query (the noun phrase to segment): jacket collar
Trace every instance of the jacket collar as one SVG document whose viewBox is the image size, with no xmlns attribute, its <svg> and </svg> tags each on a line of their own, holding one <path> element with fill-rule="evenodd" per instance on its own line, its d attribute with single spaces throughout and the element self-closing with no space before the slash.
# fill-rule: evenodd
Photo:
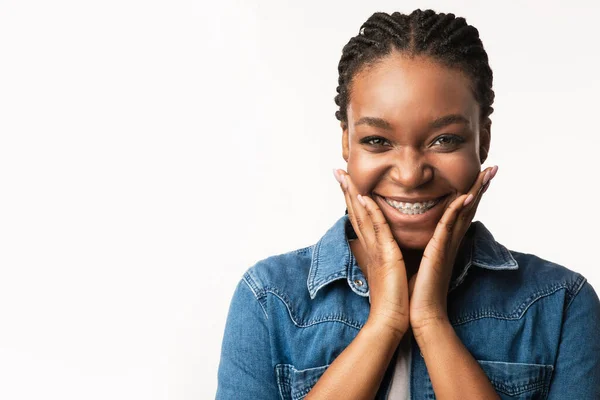
<svg viewBox="0 0 600 400">
<path fill-rule="evenodd" d="M 330 228 L 314 247 L 307 283 L 308 290 L 312 299 L 316 297 L 318 291 L 332 282 L 341 279 L 346 280 L 350 288 L 356 293 L 364 297 L 369 297 L 368 284 L 350 249 L 348 237 L 356 237 L 348 216 L 344 215 Z M 453 290 L 464 280 L 470 267 L 474 266 L 490 270 L 511 270 L 518 269 L 518 264 L 507 248 L 495 241 L 492 235 L 480 221 L 474 221 L 465 235 L 466 244 L 458 255 L 449 291 Z"/>
</svg>

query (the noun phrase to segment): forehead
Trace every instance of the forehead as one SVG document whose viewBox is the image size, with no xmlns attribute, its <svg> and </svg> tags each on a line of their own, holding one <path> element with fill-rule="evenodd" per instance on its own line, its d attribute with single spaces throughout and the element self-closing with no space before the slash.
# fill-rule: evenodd
<svg viewBox="0 0 600 400">
<path fill-rule="evenodd" d="M 479 106 L 473 95 L 471 80 L 460 70 L 448 67 L 427 57 L 409 57 L 396 52 L 392 54 L 361 70 L 355 75 L 352 81 L 348 110 L 349 123 L 365 116 L 382 118 L 394 125 L 399 125 L 424 123 L 448 114 L 462 114 L 475 124 L 479 121 Z"/>
</svg>

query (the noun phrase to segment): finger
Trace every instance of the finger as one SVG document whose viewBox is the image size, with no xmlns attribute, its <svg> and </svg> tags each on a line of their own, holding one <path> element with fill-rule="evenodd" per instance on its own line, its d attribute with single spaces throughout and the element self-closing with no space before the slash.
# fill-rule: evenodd
<svg viewBox="0 0 600 400">
<path fill-rule="evenodd" d="M 459 218 L 461 225 L 470 225 L 471 222 L 475 214 L 480 201 L 491 182 L 491 181 L 495 176 L 498 170 L 498 166 L 493 166 L 495 167 L 489 168 L 482 172 L 469 192 L 471 196 L 471 202 L 465 206 L 465 210 L 461 213 Z"/>
<path fill-rule="evenodd" d="M 359 202 L 357 198 L 357 191 L 349 175 L 342 170 L 338 170 L 342 188 L 348 210 L 348 216 L 359 239 L 363 243 L 363 247 L 368 244 L 368 238 L 373 236 L 368 234 L 372 228 L 370 222 L 370 218 L 364 208 Z"/>
<path fill-rule="evenodd" d="M 475 182 L 467 194 L 461 195 L 454 199 L 445 211 L 437 225 L 432 238 L 426 247 L 423 258 L 429 260 L 432 268 L 428 269 L 426 274 L 436 273 L 445 277 L 452 273 L 453 262 L 446 262 L 454 259 L 460 243 L 474 215 L 478 203 L 481 198 L 481 190 L 485 183 L 489 183 L 492 169 L 486 169 L 480 173 Z"/>
<path fill-rule="evenodd" d="M 350 176 L 342 171 L 338 172 L 345 183 L 344 188 L 349 208 L 349 217 L 357 230 L 357 235 L 366 250 L 383 251 L 391 246 L 393 250 L 385 254 L 394 255 L 392 263 L 403 262 L 403 257 L 400 251 L 389 226 L 380 208 L 374 200 L 369 195 L 360 195 Z M 362 198 L 359 200 L 359 194 Z"/>
<path fill-rule="evenodd" d="M 456 246 L 452 246 L 456 220 L 460 212 L 463 208 L 463 204 L 468 195 L 461 195 L 452 202 L 448 207 L 436 227 L 433 235 L 426 247 L 423 254 L 423 260 L 418 274 L 426 281 L 445 281 L 451 278 L 453 262 L 446 262 L 455 258 Z M 429 267 L 424 269 L 424 261 Z"/>
<path fill-rule="evenodd" d="M 487 168 L 479 173 L 477 178 L 467 193 L 467 195 L 471 195 L 469 200 L 474 200 L 482 194 L 483 190 L 489 183 L 489 182 L 497 170 L 497 165 L 491 168 Z M 471 206 L 471 202 L 467 201 L 464 205 L 466 208 Z"/>
<path fill-rule="evenodd" d="M 445 211 L 442 217 L 438 223 L 434 232 L 432 239 L 438 242 L 442 248 L 446 247 L 453 234 L 458 215 L 463 209 L 465 200 L 470 196 L 467 194 L 458 197 L 452 201 L 452 202 Z"/>
<path fill-rule="evenodd" d="M 495 173 L 495 168 L 487 168 L 479 173 L 477 178 L 472 186 L 467 193 L 467 197 L 463 205 L 464 209 L 459 216 L 460 223 L 467 220 L 471 210 L 476 209 L 479 202 L 486 186 L 489 185 L 489 182 L 492 176 L 493 177 L 492 173 Z"/>
<path fill-rule="evenodd" d="M 373 239 L 380 244 L 387 244 L 387 242 L 395 242 L 395 239 L 391 231 L 391 229 L 380 208 L 376 202 L 371 197 L 360 195 L 364 203 L 364 207 L 371 221 L 373 232 Z"/>
<path fill-rule="evenodd" d="M 444 248 L 448 245 L 454 233 L 457 222 L 462 222 L 459 217 L 461 215 L 467 215 L 464 209 L 469 209 L 472 205 L 485 179 L 489 178 L 490 169 L 485 170 L 480 172 L 475 182 L 470 189 L 468 193 L 459 196 L 455 199 L 452 202 L 445 211 L 436 228 L 433 235 L 432 240 L 437 242 L 437 247 Z"/>
<path fill-rule="evenodd" d="M 498 170 L 498 166 L 496 165 L 489 169 L 486 173 L 481 183 L 481 187 L 479 189 L 478 194 L 483 194 L 487 189 L 492 180 L 496 175 Z"/>
</svg>

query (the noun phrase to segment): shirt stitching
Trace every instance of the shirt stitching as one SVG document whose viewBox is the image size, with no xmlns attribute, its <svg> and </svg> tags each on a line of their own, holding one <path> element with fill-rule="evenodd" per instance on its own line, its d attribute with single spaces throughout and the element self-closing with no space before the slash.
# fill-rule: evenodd
<svg viewBox="0 0 600 400">
<path fill-rule="evenodd" d="M 451 321 L 453 326 L 464 324 L 478 319 L 487 318 L 492 318 L 508 320 L 517 320 L 522 318 L 526 312 L 534 303 L 540 299 L 551 295 L 562 289 L 568 290 L 565 284 L 558 285 L 554 285 L 546 289 L 537 292 L 531 295 L 512 312 L 507 314 L 494 311 L 479 311 L 462 316 L 460 318 L 456 318 Z"/>
<path fill-rule="evenodd" d="M 285 305 L 291 320 L 296 327 L 304 328 L 309 327 L 315 325 L 319 323 L 328 322 L 339 322 L 347 325 L 353 328 L 360 330 L 365 325 L 357 321 L 354 321 L 347 319 L 340 315 L 330 315 L 323 318 L 311 320 L 307 322 L 301 322 L 299 318 L 295 315 L 293 311 L 289 301 L 286 296 L 275 288 L 264 288 L 264 292 L 270 293 L 276 297 Z"/>
</svg>

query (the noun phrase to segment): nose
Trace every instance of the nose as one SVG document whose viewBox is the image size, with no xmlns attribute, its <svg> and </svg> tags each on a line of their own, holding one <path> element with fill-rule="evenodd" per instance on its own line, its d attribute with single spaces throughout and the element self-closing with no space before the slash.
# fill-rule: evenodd
<svg viewBox="0 0 600 400">
<path fill-rule="evenodd" d="M 430 181 L 433 177 L 433 167 L 427 161 L 423 154 L 418 150 L 406 147 L 399 153 L 395 154 L 392 163 L 392 167 L 389 174 L 394 183 L 408 190 L 414 189 L 419 187 Z"/>
</svg>

